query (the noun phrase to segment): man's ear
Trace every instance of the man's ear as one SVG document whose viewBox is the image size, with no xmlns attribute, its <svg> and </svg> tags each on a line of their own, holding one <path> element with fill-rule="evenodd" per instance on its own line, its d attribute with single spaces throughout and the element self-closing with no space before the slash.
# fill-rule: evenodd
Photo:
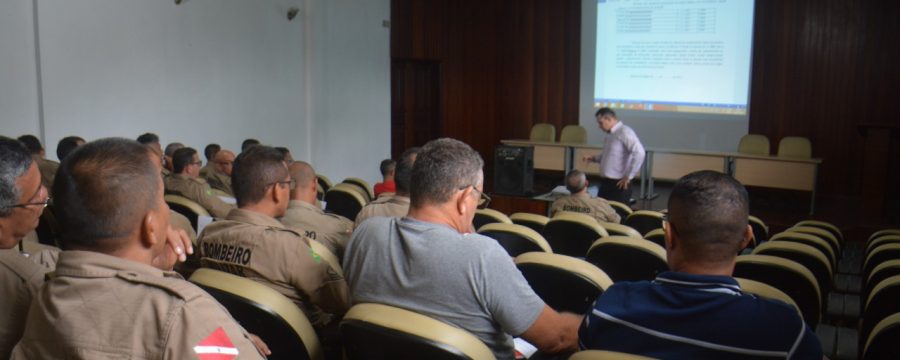
<svg viewBox="0 0 900 360">
<path fill-rule="evenodd" d="M 162 232 L 164 233 L 166 229 L 160 229 L 156 228 L 154 214 L 151 212 L 147 212 L 143 217 L 141 223 L 140 235 L 141 243 L 145 248 L 151 248 L 155 246 L 159 240 L 157 237 Z M 161 239 L 165 239 L 164 235 Z"/>
<path fill-rule="evenodd" d="M 471 187 L 467 187 L 467 188 L 459 192 L 458 198 L 456 200 L 457 212 L 460 214 L 465 214 L 467 210 L 466 201 L 468 198 L 469 192 L 471 191 Z"/>
<path fill-rule="evenodd" d="M 664 226 L 665 249 L 668 252 L 670 252 L 678 246 L 677 240 L 673 231 L 670 223 L 668 226 Z"/>
<path fill-rule="evenodd" d="M 745 232 L 743 236 L 743 239 L 740 245 L 740 251 L 748 247 L 754 236 L 753 230 L 751 225 L 748 224 Z"/>
</svg>

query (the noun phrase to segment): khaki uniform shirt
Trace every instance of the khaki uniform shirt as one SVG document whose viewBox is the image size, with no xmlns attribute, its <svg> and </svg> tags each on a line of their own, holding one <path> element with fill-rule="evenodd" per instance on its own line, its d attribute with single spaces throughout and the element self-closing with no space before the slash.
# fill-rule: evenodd
<svg viewBox="0 0 900 360">
<path fill-rule="evenodd" d="M 26 317 L 29 307 L 43 282 L 45 274 L 48 270 L 19 253 L 17 248 L 0 250 L 0 359 L 6 359 L 22 335 L 26 322 Z"/>
<path fill-rule="evenodd" d="M 34 157 L 37 161 L 38 168 L 41 175 L 42 183 L 50 192 L 52 189 L 52 185 L 59 167 L 60 163 L 42 158 Z"/>
<path fill-rule="evenodd" d="M 228 215 L 229 211 L 235 208 L 234 206 L 225 202 L 213 193 L 209 185 L 202 179 L 190 177 L 184 174 L 173 174 L 164 180 L 166 192 L 179 195 L 198 203 L 210 213 L 213 217 L 222 218 Z"/>
<path fill-rule="evenodd" d="M 151 266 L 95 252 L 83 251 L 64 251 L 55 272 L 48 275 L 48 281 L 35 299 L 27 318 L 28 325 L 21 340 L 14 350 L 12 359 L 198 359 L 200 353 L 210 353 L 212 346 L 238 352 L 237 359 L 260 359 L 264 358 L 254 346 L 247 333 L 214 298 L 200 288 L 173 272 L 159 270 Z"/>
<path fill-rule="evenodd" d="M 225 174 L 215 170 L 209 172 L 206 177 L 208 183 L 212 188 L 220 190 L 227 193 L 233 197 L 234 195 L 232 187 L 232 182 L 231 177 Z"/>
<path fill-rule="evenodd" d="M 357 227 L 365 220 L 372 217 L 403 217 L 407 215 L 410 204 L 410 199 L 406 196 L 392 195 L 394 196 L 382 196 L 371 202 L 361 209 L 355 220 L 355 226 Z"/>
<path fill-rule="evenodd" d="M 293 301 L 302 309 L 312 324 L 318 328 L 326 324 L 330 319 L 321 310 L 334 314 L 342 314 L 350 308 L 349 290 L 345 279 L 311 250 L 307 239 L 295 231 L 287 228 L 277 220 L 263 214 L 243 209 L 235 209 L 230 212 L 225 220 L 216 221 L 206 227 L 197 240 L 203 266 L 229 272 L 258 281 L 276 290 Z"/>
<path fill-rule="evenodd" d="M 216 170 L 212 161 L 208 161 L 205 166 L 203 166 L 200 170 L 199 175 L 201 178 L 205 178 L 210 174 Z"/>
<path fill-rule="evenodd" d="M 22 241 L 22 249 L 27 256 L 27 258 L 50 271 L 54 270 L 58 261 L 60 249 L 54 246 L 45 245 L 40 243 L 36 231 L 31 231 Z"/>
<path fill-rule="evenodd" d="M 620 223 L 620 217 L 610 205 L 606 199 L 576 196 L 572 195 L 563 197 L 558 199 L 552 203 L 550 213 L 551 217 L 560 211 L 567 211 L 587 214 L 599 221 L 614 223 Z"/>
<path fill-rule="evenodd" d="M 291 200 L 285 215 L 281 218 L 281 222 L 288 227 L 298 229 L 302 229 L 307 237 L 320 243 L 323 245 L 340 259 L 354 227 L 354 223 L 348 219 L 340 215 L 325 213 L 320 207 L 303 201 Z"/>
</svg>

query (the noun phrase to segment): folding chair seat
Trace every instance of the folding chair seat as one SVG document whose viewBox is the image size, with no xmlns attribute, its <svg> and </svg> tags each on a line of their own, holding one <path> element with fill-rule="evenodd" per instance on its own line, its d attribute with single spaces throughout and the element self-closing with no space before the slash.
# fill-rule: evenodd
<svg viewBox="0 0 900 360">
<path fill-rule="evenodd" d="M 611 236 L 624 236 L 631 237 L 637 239 L 643 239 L 643 235 L 636 230 L 628 226 L 616 223 L 604 222 L 598 222 L 607 232 Z"/>
<path fill-rule="evenodd" d="M 368 182 L 362 179 L 354 177 L 350 177 L 345 179 L 344 179 L 342 183 L 352 185 L 362 189 L 364 193 L 367 197 L 367 202 L 371 201 L 375 198 L 372 187 L 370 186 Z"/>
<path fill-rule="evenodd" d="M 510 220 L 515 224 L 526 226 L 539 233 L 543 233 L 545 225 L 549 222 L 549 218 L 545 216 L 531 213 L 517 212 L 519 213 L 514 213 L 509 216 Z"/>
<path fill-rule="evenodd" d="M 337 184 L 329 189 L 325 194 L 326 212 L 337 214 L 354 221 L 360 211 L 367 203 L 365 199 L 357 187 L 345 184 Z"/>
<path fill-rule="evenodd" d="M 620 217 L 622 223 L 629 215 L 633 213 L 633 210 L 626 204 L 617 201 L 609 200 L 608 203 L 616 212 Z"/>
<path fill-rule="evenodd" d="M 559 212 L 546 224 L 543 236 L 548 242 L 555 253 L 560 254 L 583 258 L 593 242 L 600 238 L 609 236 L 605 229 L 593 218 L 584 214 L 569 212 Z"/>
<path fill-rule="evenodd" d="M 665 231 L 661 228 L 652 230 L 644 235 L 644 239 L 650 241 L 659 245 L 665 249 Z"/>
<path fill-rule="evenodd" d="M 425 359 L 448 360 L 490 360 L 495 358 L 491 350 L 474 335 L 460 328 L 422 314 L 389 305 L 370 303 L 361 303 L 353 306 L 346 314 L 340 324 L 340 328 L 346 359 L 351 360 Z"/>
<path fill-rule="evenodd" d="M 537 123 L 532 126 L 530 133 L 529 140 L 532 141 L 555 142 L 556 140 L 556 129 L 553 124 L 545 123 Z"/>
<path fill-rule="evenodd" d="M 493 223 L 499 223 L 512 224 L 512 222 L 508 216 L 496 210 L 490 209 L 477 209 L 473 218 L 473 226 L 476 231 L 486 224 Z"/>
<path fill-rule="evenodd" d="M 760 155 L 766 156 L 770 155 L 770 142 L 767 136 L 758 134 L 746 134 L 740 138 L 738 146 L 738 152 L 743 154 Z"/>
<path fill-rule="evenodd" d="M 609 276 L 595 266 L 583 260 L 563 255 L 540 252 L 529 252 L 515 258 L 516 265 L 537 295 L 541 297 L 547 305 L 556 310 L 584 314 L 589 311 L 594 300 L 613 283 Z"/>
<path fill-rule="evenodd" d="M 535 251 L 552 253 L 551 247 L 540 234 L 529 228 L 521 225 L 501 223 L 492 223 L 482 226 L 477 233 L 493 238 L 508 252 L 511 257 L 515 257 L 521 254 Z"/>
<path fill-rule="evenodd" d="M 646 234 L 654 229 L 661 228 L 663 215 L 661 212 L 646 210 L 638 210 L 629 215 L 622 223 L 636 230 L 642 234 Z"/>
<path fill-rule="evenodd" d="M 900 359 L 900 346 L 896 345 L 900 342 L 900 313 L 895 313 L 880 321 L 873 329 L 870 336 L 866 340 L 860 359 L 865 360 L 896 359 Z"/>
<path fill-rule="evenodd" d="M 179 195 L 167 194 L 164 199 L 170 209 L 186 217 L 190 222 L 196 232 L 198 229 L 198 216 L 204 216 L 209 217 L 210 215 L 208 211 L 199 204 L 191 200 Z"/>
<path fill-rule="evenodd" d="M 752 248 L 768 240 L 769 233 L 768 235 L 769 228 L 762 220 L 757 217 L 751 215 L 749 218 L 749 223 L 753 230 L 754 234 L 754 238 L 752 242 Z"/>
<path fill-rule="evenodd" d="M 587 141 L 587 132 L 585 128 L 579 125 L 566 125 L 562 130 L 560 136 L 560 143 L 585 144 Z"/>
<path fill-rule="evenodd" d="M 596 241 L 587 252 L 586 260 L 601 269 L 614 281 L 630 281 L 653 280 L 658 273 L 668 270 L 667 258 L 665 249 L 647 240 L 622 236 L 610 236 Z"/>
<path fill-rule="evenodd" d="M 191 276 L 190 281 L 204 289 L 226 308 L 229 312 L 247 331 L 260 337 L 273 352 L 267 359 L 304 359 L 323 360 L 324 356 L 320 343 L 315 331 L 302 311 L 289 299 L 275 290 L 253 280 L 224 272 L 207 268 L 200 268 Z"/>
<path fill-rule="evenodd" d="M 787 231 L 776 234 L 770 238 L 769 242 L 778 241 L 784 241 L 800 243 L 809 245 L 821 251 L 828 259 L 833 269 L 837 266 L 837 258 L 832 246 L 828 241 L 814 235 Z"/>
<path fill-rule="evenodd" d="M 822 311 L 821 296 L 816 279 L 812 272 L 802 265 L 794 261 L 770 255 L 742 255 L 737 257 L 733 276 L 762 282 L 781 290 L 795 301 L 801 312 L 805 321 L 812 326 L 819 323 Z"/>
</svg>

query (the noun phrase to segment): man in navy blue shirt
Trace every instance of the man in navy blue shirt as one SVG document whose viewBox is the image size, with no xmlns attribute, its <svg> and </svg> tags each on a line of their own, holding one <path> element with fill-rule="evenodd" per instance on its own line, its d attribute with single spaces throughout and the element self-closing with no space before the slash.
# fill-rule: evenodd
<svg viewBox="0 0 900 360">
<path fill-rule="evenodd" d="M 674 185 L 668 204 L 668 219 L 664 223 L 668 264 L 671 271 L 659 274 L 653 282 L 617 282 L 598 298 L 579 330 L 579 344 L 582 349 L 602 349 L 666 359 L 745 359 L 751 358 L 822 359 L 823 353 L 819 341 L 794 308 L 784 303 L 742 293 L 739 284 L 731 277 L 737 253 L 751 240 L 752 231 L 748 223 L 749 209 L 747 192 L 742 185 L 730 176 L 712 171 L 701 171 L 684 176 Z"/>
</svg>

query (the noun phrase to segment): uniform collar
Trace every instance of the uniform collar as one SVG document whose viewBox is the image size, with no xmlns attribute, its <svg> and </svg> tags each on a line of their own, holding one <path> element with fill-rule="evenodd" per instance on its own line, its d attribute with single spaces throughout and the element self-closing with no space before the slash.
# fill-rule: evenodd
<svg viewBox="0 0 900 360">
<path fill-rule="evenodd" d="M 393 195 L 391 196 L 382 196 L 371 202 L 374 204 L 387 203 L 399 204 L 404 205 L 410 205 L 410 198 L 407 196 Z"/>
<path fill-rule="evenodd" d="M 665 286 L 688 288 L 704 291 L 725 293 L 735 295 L 742 295 L 741 288 L 737 281 L 733 277 L 717 275 L 700 275 L 669 271 L 659 273 L 653 283 Z"/>
<path fill-rule="evenodd" d="M 239 208 L 230 210 L 225 220 L 230 220 L 262 226 L 277 228 L 285 228 L 282 223 L 278 221 L 278 220 L 267 215 L 252 211 Z"/>
<path fill-rule="evenodd" d="M 321 213 L 325 213 L 320 207 L 301 200 L 290 200 L 289 203 L 288 209 L 301 209 L 313 211 Z"/>
<path fill-rule="evenodd" d="M 56 275 L 89 278 L 111 277 L 123 271 L 132 272 L 158 277 L 181 277 L 173 271 L 164 271 L 149 265 L 93 251 L 68 250 L 60 252 L 59 260 L 55 271 Z"/>
</svg>

